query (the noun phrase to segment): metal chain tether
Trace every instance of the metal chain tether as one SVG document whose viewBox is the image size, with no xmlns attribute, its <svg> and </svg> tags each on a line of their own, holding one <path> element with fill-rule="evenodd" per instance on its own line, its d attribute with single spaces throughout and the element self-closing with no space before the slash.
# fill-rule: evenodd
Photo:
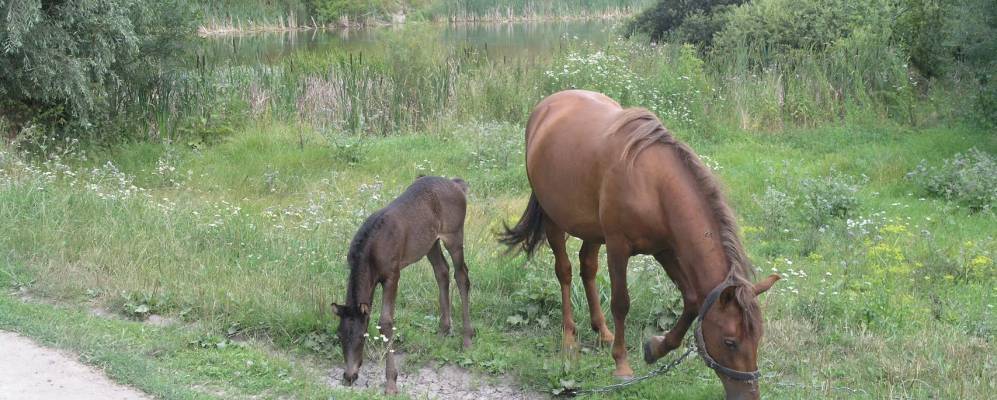
<svg viewBox="0 0 997 400">
<path fill-rule="evenodd" d="M 695 351 L 695 344 L 690 341 L 686 351 L 677 358 L 670 362 L 661 366 L 654 370 L 644 375 L 620 383 L 593 388 L 583 389 L 565 389 L 554 396 L 560 397 L 572 397 L 585 394 L 603 393 L 618 390 L 635 384 L 648 379 L 668 373 L 681 363 L 691 354 Z"/>
</svg>

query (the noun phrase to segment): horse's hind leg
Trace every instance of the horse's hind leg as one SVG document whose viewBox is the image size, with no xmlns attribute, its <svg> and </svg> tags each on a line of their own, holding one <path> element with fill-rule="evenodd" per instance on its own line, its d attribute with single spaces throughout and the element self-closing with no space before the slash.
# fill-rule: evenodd
<svg viewBox="0 0 997 400">
<path fill-rule="evenodd" d="M 455 277 L 461 299 L 462 307 L 463 337 L 463 346 L 465 349 L 471 347 L 474 334 L 474 330 L 471 324 L 469 308 L 470 307 L 469 298 L 470 282 L 468 274 L 468 270 L 463 252 L 464 248 L 463 243 L 463 232 L 461 231 L 451 237 L 444 238 L 444 243 L 451 256 L 455 269 Z"/>
<path fill-rule="evenodd" d="M 549 219 L 545 219 L 543 225 L 546 231 L 546 237 L 555 257 L 555 272 L 560 284 L 562 301 L 562 308 L 563 334 L 562 349 L 573 351 L 577 349 L 576 338 L 576 327 L 573 320 L 571 297 L 571 265 L 566 250 L 566 233 Z"/>
<path fill-rule="evenodd" d="M 440 323 L 439 332 L 440 336 L 448 336 L 452 334 L 451 302 L 449 296 L 449 266 L 442 253 L 439 240 L 437 240 L 428 253 L 427 257 L 432 265 L 439 288 Z"/>
<path fill-rule="evenodd" d="M 382 309 L 379 322 L 380 330 L 381 334 L 388 339 L 389 346 L 389 350 L 385 356 L 386 363 L 385 374 L 386 378 L 385 387 L 385 393 L 389 395 L 397 394 L 398 392 L 396 380 L 398 373 L 393 351 L 391 348 L 394 331 L 393 322 L 395 302 L 397 291 L 398 276 L 396 272 L 394 275 L 386 279 L 382 285 Z"/>
<path fill-rule="evenodd" d="M 584 286 L 589 309 L 592 329 L 599 334 L 599 339 L 605 343 L 612 343 L 614 340 L 614 336 L 607 327 L 600 303 L 600 297 L 595 284 L 595 279 L 598 269 L 598 257 L 601 244 L 596 242 L 584 241 L 579 252 L 580 269 L 580 273 Z"/>
</svg>

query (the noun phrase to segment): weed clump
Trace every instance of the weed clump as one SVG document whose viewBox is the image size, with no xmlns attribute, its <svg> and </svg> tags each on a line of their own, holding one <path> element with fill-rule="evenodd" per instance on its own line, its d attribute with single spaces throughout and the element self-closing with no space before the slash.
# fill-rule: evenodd
<svg viewBox="0 0 997 400">
<path fill-rule="evenodd" d="M 850 212 L 854 211 L 860 203 L 856 196 L 860 185 L 852 179 L 832 170 L 830 174 L 817 178 L 808 178 L 801 180 L 800 185 L 802 196 L 803 209 L 806 214 L 806 219 L 814 226 L 822 226 L 834 218 L 847 218 Z"/>
<path fill-rule="evenodd" d="M 931 195 L 966 204 L 973 211 L 991 211 L 997 201 L 997 159 L 993 156 L 974 147 L 965 153 L 957 153 L 952 158 L 944 160 L 942 165 L 938 167 L 930 167 L 924 159 L 911 171 L 906 175 L 907 179 L 921 187 Z"/>
</svg>

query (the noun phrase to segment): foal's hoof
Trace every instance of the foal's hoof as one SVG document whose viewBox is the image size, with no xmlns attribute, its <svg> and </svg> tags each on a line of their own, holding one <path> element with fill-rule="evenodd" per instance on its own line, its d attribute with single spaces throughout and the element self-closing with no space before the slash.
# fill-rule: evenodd
<svg viewBox="0 0 997 400">
<path fill-rule="evenodd" d="M 393 385 L 389 385 L 391 386 L 386 386 L 384 392 L 385 395 L 397 395 L 398 391 L 397 386 Z"/>
<path fill-rule="evenodd" d="M 472 342 L 470 338 L 464 338 L 463 343 L 463 349 L 466 350 L 471 348 L 472 344 Z"/>
</svg>

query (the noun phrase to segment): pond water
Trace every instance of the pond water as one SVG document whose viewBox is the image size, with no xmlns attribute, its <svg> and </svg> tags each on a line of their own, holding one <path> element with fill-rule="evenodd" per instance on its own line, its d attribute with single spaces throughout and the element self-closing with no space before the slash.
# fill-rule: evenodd
<svg viewBox="0 0 997 400">
<path fill-rule="evenodd" d="M 228 63 L 234 65 L 268 64 L 277 62 L 296 53 L 340 51 L 356 51 L 375 50 L 384 44 L 386 38 L 392 35 L 407 35 L 411 29 L 429 30 L 427 37 L 455 50 L 474 50 L 494 59 L 527 58 L 545 58 L 559 46 L 563 46 L 569 40 L 582 40 L 598 45 L 613 40 L 616 36 L 621 22 L 617 20 L 589 20 L 581 21 L 524 22 L 514 23 L 405 26 L 356 30 L 319 30 L 282 33 L 265 33 L 250 35 L 210 37 L 199 39 L 197 51 L 211 63 Z"/>
</svg>

